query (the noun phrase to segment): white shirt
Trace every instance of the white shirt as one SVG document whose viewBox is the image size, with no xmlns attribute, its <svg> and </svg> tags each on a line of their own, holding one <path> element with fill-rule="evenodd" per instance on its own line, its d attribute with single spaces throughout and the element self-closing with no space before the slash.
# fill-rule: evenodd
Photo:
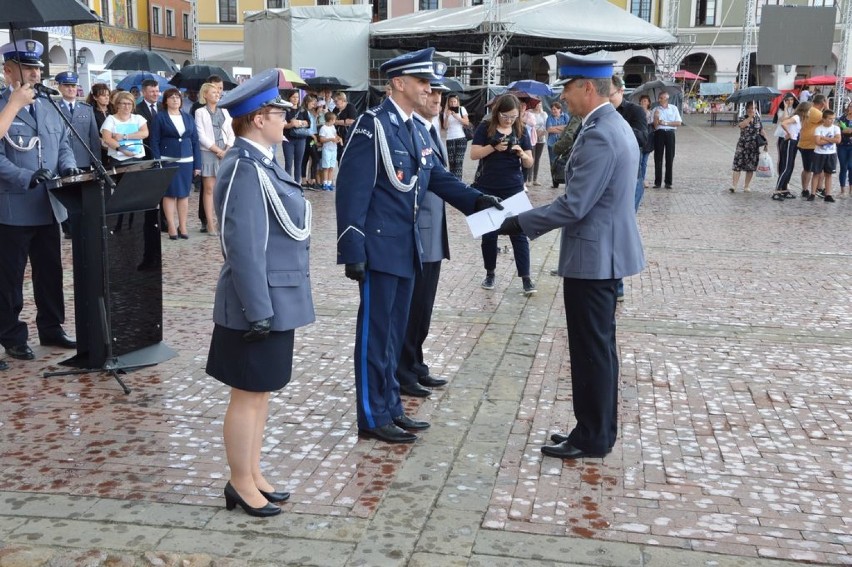
<svg viewBox="0 0 852 567">
<path fill-rule="evenodd" d="M 681 122 L 681 116 L 674 104 L 668 104 L 667 107 L 659 106 L 654 109 L 654 113 L 658 116 L 660 122 Z M 675 130 L 677 127 L 660 125 L 655 129 L 660 130 Z"/>
<path fill-rule="evenodd" d="M 264 155 L 267 159 L 272 160 L 273 158 L 273 154 L 270 148 L 259 144 L 247 138 L 240 136 L 239 138 L 244 141 L 248 143 L 254 147 Z"/>
<path fill-rule="evenodd" d="M 590 116 L 597 110 L 606 105 L 611 104 L 608 100 L 607 102 L 603 103 L 596 107 L 590 112 L 587 115 L 583 117 L 582 122 L 582 126 L 585 127 L 587 121 L 589 116 Z"/>
<path fill-rule="evenodd" d="M 814 134 L 816 136 L 821 136 L 824 138 L 831 138 L 841 133 L 839 127 L 835 124 L 828 126 L 821 125 L 816 127 Z M 835 142 L 824 145 L 816 145 L 814 150 L 815 154 L 820 154 L 824 155 L 829 154 L 835 154 L 837 151 Z"/>
<path fill-rule="evenodd" d="M 452 113 L 447 113 L 446 127 L 446 138 L 449 140 L 464 138 L 465 136 L 462 123 L 459 117 L 463 118 L 468 116 L 468 113 L 463 106 L 458 106 L 459 115 Z"/>
<path fill-rule="evenodd" d="M 801 129 L 801 121 L 798 115 L 792 115 L 793 122 L 787 125 L 786 128 L 789 133 L 792 140 L 798 140 Z M 782 130 L 783 133 L 783 127 Z"/>
</svg>

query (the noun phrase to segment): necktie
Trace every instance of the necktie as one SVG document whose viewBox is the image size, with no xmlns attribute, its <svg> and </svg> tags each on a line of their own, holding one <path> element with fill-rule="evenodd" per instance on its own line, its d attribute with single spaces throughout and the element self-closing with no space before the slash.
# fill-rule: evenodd
<svg viewBox="0 0 852 567">
<path fill-rule="evenodd" d="M 74 111 L 74 107 L 73 103 L 69 103 L 68 106 L 70 114 L 73 116 Z"/>
<path fill-rule="evenodd" d="M 36 112 L 35 103 L 33 103 L 29 105 L 29 112 L 34 120 L 36 120 Z"/>
<path fill-rule="evenodd" d="M 150 106 L 151 115 L 154 116 L 157 114 L 156 105 L 155 103 L 151 103 Z"/>
<path fill-rule="evenodd" d="M 415 130 L 413 120 L 414 119 L 410 118 L 405 122 L 407 127 L 412 144 L 416 148 L 417 146 L 415 140 L 415 135 L 414 137 Z"/>
<path fill-rule="evenodd" d="M 446 166 L 447 162 L 446 156 L 444 151 L 444 147 L 438 134 L 434 127 L 430 129 L 430 136 L 431 134 L 433 148 L 437 151 L 439 157 L 442 164 Z"/>
</svg>

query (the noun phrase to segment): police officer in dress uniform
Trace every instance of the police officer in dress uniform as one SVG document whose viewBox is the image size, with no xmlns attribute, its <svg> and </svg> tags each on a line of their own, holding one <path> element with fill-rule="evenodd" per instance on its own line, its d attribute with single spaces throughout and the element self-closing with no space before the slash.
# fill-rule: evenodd
<svg viewBox="0 0 852 567">
<path fill-rule="evenodd" d="M 574 413 L 578 423 L 569 434 L 556 433 L 550 437 L 557 445 L 541 447 L 545 455 L 569 459 L 604 456 L 611 451 L 617 436 L 618 390 L 618 362 L 616 346 L 616 287 L 618 279 L 636 274 L 644 268 L 645 260 L 634 209 L 636 178 L 639 162 L 638 143 L 629 125 L 609 102 L 614 61 L 558 52 L 557 61 L 563 91 L 561 98 L 567 103 L 569 114 L 583 117 L 583 125 L 576 139 L 566 169 L 566 192 L 551 203 L 506 219 L 500 229 L 501 234 L 525 234 L 534 239 L 557 227 L 562 229 L 558 275 L 562 276 L 569 345 Z"/>
<path fill-rule="evenodd" d="M 64 176 L 78 173 L 69 137 L 69 132 L 54 108 L 44 101 L 36 99 L 28 108 L 20 110 L 0 144 L 0 293 L 0 341 L 9 356 L 23 360 L 35 359 L 35 355 L 29 346 L 27 325 L 19 319 L 23 304 L 23 280 L 28 257 L 32 268 L 33 294 L 37 309 L 36 323 L 41 345 L 76 349 L 76 343 L 66 335 L 62 327 L 65 317 L 59 224 L 67 218 L 67 211 L 48 191 L 44 182 L 60 174 Z M 21 39 L 0 48 L 4 58 L 3 71 L 6 85 L 17 81 L 33 84 L 41 82 L 43 45 L 33 39 Z M 0 110 L 8 101 L 10 92 L 8 88 L 0 94 Z"/>
<path fill-rule="evenodd" d="M 64 72 L 56 75 L 55 79 L 58 84 L 59 90 L 62 96 L 59 106 L 68 118 L 74 128 L 81 136 L 83 143 L 71 134 L 69 137 L 78 169 L 87 170 L 92 167 L 92 159 L 84 144 L 89 148 L 96 157 L 100 156 L 101 142 L 94 111 L 90 105 L 77 99 L 78 74 L 72 72 Z"/>
<path fill-rule="evenodd" d="M 401 394 L 419 397 L 428 397 L 431 393 L 430 388 L 444 386 L 448 381 L 430 375 L 429 367 L 425 364 L 422 347 L 428 335 L 439 278 L 442 259 L 449 259 L 449 244 L 444 202 L 431 191 L 427 191 L 420 206 L 417 224 L 421 235 L 422 253 L 421 259 L 422 269 L 416 273 L 405 336 L 396 375 L 399 382 Z M 415 105 L 415 117 L 423 123 L 430 136 L 430 143 L 437 160 L 444 169 L 449 169 L 447 151 L 440 137 L 435 121 L 441 110 L 441 94 L 450 90 L 440 81 L 430 81 L 431 91 L 425 104 Z M 442 78 L 447 66 L 441 62 L 434 62 L 435 73 Z"/>
<path fill-rule="evenodd" d="M 399 384 L 395 376 L 407 320 L 415 273 L 421 266 L 421 239 L 417 222 L 420 205 L 428 189 L 466 214 L 499 204 L 499 199 L 484 195 L 462 183 L 438 164 L 425 128 L 411 117 L 416 102 L 424 102 L 430 91 L 429 80 L 436 80 L 432 59 L 434 48 L 401 55 L 384 63 L 381 68 L 391 83 L 392 93 L 382 104 L 369 110 L 353 125 L 340 165 L 336 198 L 338 237 L 338 264 L 345 264 L 346 276 L 359 282 L 361 299 L 357 319 L 354 360 L 359 434 L 389 442 L 411 443 L 418 438 L 408 431 L 429 428 L 429 423 L 411 419 L 404 414 L 399 394 Z"/>
<path fill-rule="evenodd" d="M 224 443 L 231 476 L 224 490 L 226 507 L 230 510 L 239 505 L 251 516 L 271 516 L 281 513 L 281 508 L 275 505 L 287 500 L 289 493 L 276 491 L 264 477 L 259 466 L 270 393 L 284 387 L 291 378 L 295 329 L 313 322 L 315 318 L 310 286 L 309 257 L 311 221 L 311 205 L 304 198 L 300 185 L 273 160 L 272 146 L 282 142 L 285 109 L 292 106 L 278 97 L 278 69 L 270 69 L 256 75 L 224 96 L 219 103 L 234 117 L 233 125 L 237 138 L 222 160 L 214 192 L 215 211 L 220 222 L 220 235 L 224 262 L 217 284 L 213 314 L 214 328 L 206 369 L 207 373 L 232 388 L 224 423 Z"/>
</svg>

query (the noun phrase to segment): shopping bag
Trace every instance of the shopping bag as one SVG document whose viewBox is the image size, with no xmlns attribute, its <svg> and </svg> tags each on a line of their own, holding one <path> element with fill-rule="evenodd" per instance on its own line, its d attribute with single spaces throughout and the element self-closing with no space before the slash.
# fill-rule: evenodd
<svg viewBox="0 0 852 567">
<path fill-rule="evenodd" d="M 760 150 L 756 176 L 764 178 L 771 178 L 775 175 L 773 162 L 769 154 L 764 148 Z"/>
</svg>

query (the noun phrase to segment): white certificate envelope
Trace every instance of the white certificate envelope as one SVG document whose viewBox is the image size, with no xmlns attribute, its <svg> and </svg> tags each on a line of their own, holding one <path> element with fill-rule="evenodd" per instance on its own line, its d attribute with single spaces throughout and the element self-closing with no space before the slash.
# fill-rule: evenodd
<svg viewBox="0 0 852 567">
<path fill-rule="evenodd" d="M 509 198 L 502 201 L 503 211 L 493 207 L 480 211 L 466 217 L 469 226 L 474 238 L 478 238 L 487 233 L 497 230 L 502 224 L 503 220 L 508 217 L 516 215 L 533 208 L 525 191 L 522 191 Z"/>
</svg>

